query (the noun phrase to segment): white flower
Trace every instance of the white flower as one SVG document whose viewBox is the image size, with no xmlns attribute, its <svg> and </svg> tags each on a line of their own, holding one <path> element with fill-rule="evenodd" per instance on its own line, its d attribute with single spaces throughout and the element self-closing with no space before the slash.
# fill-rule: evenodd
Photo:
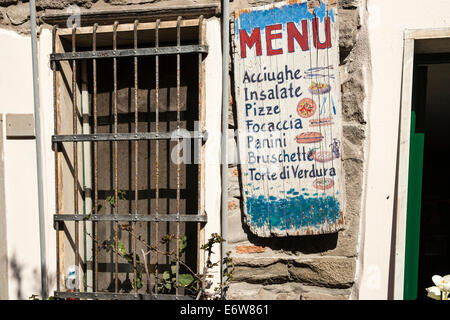
<svg viewBox="0 0 450 320">
<path fill-rule="evenodd" d="M 445 275 L 447 276 L 442 277 L 438 275 L 434 275 L 432 278 L 433 283 L 441 290 L 446 292 L 450 292 L 450 275 Z"/>
<path fill-rule="evenodd" d="M 427 295 L 427 296 L 433 299 L 437 300 L 441 300 L 441 293 L 440 289 L 436 286 L 431 287 L 427 288 L 426 287 Z"/>
</svg>

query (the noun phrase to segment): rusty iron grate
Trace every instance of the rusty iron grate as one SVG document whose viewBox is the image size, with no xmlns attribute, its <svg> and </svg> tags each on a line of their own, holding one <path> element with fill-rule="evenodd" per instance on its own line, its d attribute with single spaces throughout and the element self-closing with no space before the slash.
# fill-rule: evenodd
<svg viewBox="0 0 450 320">
<path fill-rule="evenodd" d="M 181 122 L 180 94 L 181 90 L 181 69 L 180 64 L 181 56 L 187 54 L 198 54 L 198 104 L 203 104 L 203 73 L 202 62 L 209 49 L 204 42 L 204 19 L 202 15 L 196 21 L 198 32 L 198 44 L 181 45 L 182 17 L 173 22 L 173 27 L 176 31 L 176 41 L 171 45 L 160 46 L 160 24 L 170 22 L 157 20 L 153 23 L 154 35 L 154 47 L 140 47 L 138 40 L 139 21 L 126 26 L 120 24 L 120 30 L 126 29 L 133 34 L 132 38 L 133 48 L 118 48 L 117 40 L 119 25 L 118 20 L 111 26 L 102 26 L 101 28 L 110 27 L 112 32 L 112 49 L 97 50 L 98 24 L 88 27 L 79 28 L 75 25 L 72 30 L 53 28 L 53 51 L 50 57 L 54 80 L 54 134 L 52 138 L 53 148 L 55 152 L 55 169 L 56 213 L 53 218 L 56 231 L 57 267 L 57 288 L 54 297 L 74 299 L 128 299 L 141 300 L 164 299 L 190 299 L 188 295 L 180 293 L 178 288 L 179 274 L 179 244 L 177 240 L 176 283 L 175 294 L 160 294 L 157 289 L 159 279 L 158 268 L 155 269 L 154 285 L 157 292 L 152 292 L 148 285 L 146 293 L 139 292 L 135 285 L 132 293 L 119 292 L 119 257 L 116 249 L 114 256 L 114 269 L 113 273 L 114 285 L 113 292 L 99 292 L 99 281 L 98 244 L 93 245 L 92 260 L 92 268 L 93 276 L 92 291 L 82 291 L 68 292 L 61 289 L 61 260 L 65 258 L 61 248 L 62 236 L 66 229 L 65 223 L 74 222 L 75 228 L 73 243 L 75 258 L 75 265 L 78 269 L 82 263 L 80 255 L 80 222 L 88 221 L 92 223 L 93 238 L 98 239 L 98 223 L 107 222 L 114 224 L 114 241 L 117 249 L 118 244 L 118 222 L 128 222 L 134 231 L 137 222 L 156 223 L 155 240 L 160 238 L 158 222 L 176 223 L 176 239 L 180 238 L 180 223 L 198 223 L 198 231 L 207 220 L 200 198 L 197 212 L 180 212 L 180 162 L 176 166 L 176 212 L 172 214 L 162 214 L 159 209 L 160 189 L 159 183 L 160 171 L 158 163 L 160 158 L 159 141 L 172 139 L 179 143 L 182 139 L 186 139 L 186 135 L 177 135 Z M 114 206 L 112 214 L 99 213 L 99 192 L 98 188 L 99 152 L 98 143 L 103 142 L 112 143 L 112 168 L 114 199 L 119 199 L 118 174 L 118 144 L 122 141 L 134 142 L 134 172 L 128 172 L 134 176 L 134 211 L 126 213 L 119 212 L 119 205 Z M 176 56 L 176 89 L 177 93 L 176 112 L 176 131 L 160 131 L 159 97 L 160 93 L 160 57 L 168 55 Z M 139 79 L 138 74 L 140 57 L 154 56 L 155 70 L 155 131 L 143 132 L 138 131 L 139 112 L 138 101 Z M 155 184 L 155 210 L 146 214 L 138 214 L 138 191 L 140 174 L 138 163 L 139 142 L 152 140 L 156 143 Z M 118 77 L 117 72 L 118 60 L 124 58 L 132 58 L 134 63 L 134 130 L 126 133 L 118 132 Z M 111 59 L 113 64 L 113 85 L 112 108 L 113 125 L 110 133 L 98 133 L 98 114 L 97 107 L 98 79 L 104 75 L 98 73 L 97 63 L 101 59 Z M 84 122 L 78 111 L 77 70 L 80 62 L 88 60 L 92 63 L 92 94 L 90 116 L 92 120 L 91 133 L 79 133 L 80 121 Z M 64 150 L 63 143 L 72 144 L 73 170 L 73 213 L 60 212 L 63 183 L 60 154 Z M 61 113 L 65 106 L 59 97 L 60 91 L 57 80 L 58 73 L 63 72 L 60 64 L 64 61 L 68 63 L 72 70 L 71 85 L 71 101 L 72 113 L 72 126 L 70 135 L 62 129 Z M 93 190 L 87 190 L 79 184 L 80 170 L 84 170 L 83 164 L 79 164 L 80 144 L 84 142 L 92 143 L 93 158 Z M 56 41 L 60 30 L 71 40 L 71 52 L 57 52 Z M 77 51 L 77 34 L 83 28 L 84 42 L 87 36 L 91 36 L 91 50 Z M 92 214 L 81 213 L 79 196 L 82 192 L 84 201 L 88 192 L 92 199 Z M 202 142 L 207 139 L 207 131 L 189 131 L 189 138 Z M 132 239 L 134 276 L 136 280 L 136 238 Z M 200 106 L 198 119 L 204 121 L 203 106 Z M 199 191 L 203 184 L 199 181 L 198 185 Z"/>
</svg>

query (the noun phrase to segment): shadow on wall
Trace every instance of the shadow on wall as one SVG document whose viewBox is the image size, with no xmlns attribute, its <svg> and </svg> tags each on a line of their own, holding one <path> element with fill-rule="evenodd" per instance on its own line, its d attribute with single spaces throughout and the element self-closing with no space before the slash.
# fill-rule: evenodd
<svg viewBox="0 0 450 320">
<path fill-rule="evenodd" d="M 39 269 L 35 268 L 31 270 L 31 276 L 26 277 L 32 279 L 32 283 L 28 284 L 24 282 L 25 274 L 30 272 L 25 270 L 27 269 L 26 265 L 20 263 L 15 253 L 9 258 L 9 271 L 10 277 L 9 281 L 16 281 L 16 288 L 15 299 L 20 300 L 27 300 L 33 295 L 40 296 L 41 290 L 41 273 Z M 50 274 L 47 278 L 47 282 L 48 288 L 52 288 L 55 283 L 55 274 Z"/>
</svg>

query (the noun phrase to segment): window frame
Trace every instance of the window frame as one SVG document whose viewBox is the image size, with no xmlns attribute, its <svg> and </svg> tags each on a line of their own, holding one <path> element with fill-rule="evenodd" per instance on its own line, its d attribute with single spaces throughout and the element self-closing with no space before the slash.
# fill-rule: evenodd
<svg viewBox="0 0 450 320">
<path fill-rule="evenodd" d="M 54 225 L 56 230 L 57 264 L 57 289 L 54 295 L 61 298 L 129 299 L 181 299 L 185 296 L 177 295 L 145 295 L 134 293 L 127 294 L 94 292 L 84 292 L 65 293 L 61 291 L 61 286 L 64 286 L 63 281 L 64 242 L 63 238 L 65 232 L 63 227 L 64 221 L 86 221 L 86 217 L 79 214 L 67 215 L 62 213 L 64 209 L 64 203 L 62 191 L 64 183 L 62 165 L 62 156 L 58 149 L 58 144 L 63 142 L 72 141 L 75 145 L 89 141 L 99 141 L 104 138 L 109 141 L 111 137 L 116 139 L 137 140 L 129 135 L 111 134 L 107 136 L 103 136 L 92 134 L 87 135 L 83 134 L 61 135 L 61 111 L 62 105 L 60 87 L 60 73 L 65 71 L 56 67 L 57 62 L 67 59 L 73 62 L 73 57 L 78 58 L 77 53 L 65 53 L 61 40 L 62 36 L 72 36 L 72 32 L 90 34 L 94 34 L 94 26 L 69 29 L 67 28 L 61 29 L 53 28 L 53 51 L 50 59 L 53 71 L 54 93 L 54 114 L 55 130 L 52 138 L 53 148 L 55 152 L 55 191 L 56 213 L 54 217 Z M 116 32 L 129 31 L 132 26 L 134 31 L 139 30 L 155 30 L 159 28 L 179 28 L 194 25 L 196 21 L 201 21 L 199 29 L 199 43 L 198 50 L 199 58 L 205 52 L 206 28 L 207 21 L 202 16 L 201 19 L 193 19 L 177 21 L 172 20 L 159 22 L 157 28 L 157 22 L 147 22 L 140 24 L 123 24 L 117 26 Z M 200 152 L 199 175 L 199 195 L 198 216 L 191 220 L 198 223 L 198 235 L 197 252 L 205 242 L 205 225 L 198 222 L 206 223 L 205 200 L 205 151 L 208 141 L 202 144 Z M 207 84 L 205 68 L 206 61 L 204 57 L 199 65 L 199 117 L 202 129 L 193 133 L 192 138 L 197 139 L 204 139 L 207 135 L 205 130 L 206 124 L 206 95 L 205 88 Z M 138 133 L 138 139 L 166 139 L 170 136 L 150 134 L 144 134 Z M 142 219 L 135 216 L 133 217 L 106 217 L 118 222 L 117 218 L 125 219 L 127 221 L 136 221 Z M 97 26 L 96 35 L 100 32 L 111 32 L 111 26 Z M 204 256 L 198 254 L 198 271 L 204 264 Z M 89 221 L 101 221 L 100 215 L 90 215 Z M 180 221 L 187 218 L 178 216 L 169 218 L 174 221 Z M 110 58 L 116 56 L 116 52 L 108 52 Z M 137 51 L 126 53 L 135 57 Z M 149 51 L 153 54 L 159 54 L 153 49 Z M 151 221 L 157 221 L 157 217 L 152 217 Z M 184 53 L 177 49 L 178 55 Z M 78 96 L 82 96 L 77 89 Z"/>
</svg>

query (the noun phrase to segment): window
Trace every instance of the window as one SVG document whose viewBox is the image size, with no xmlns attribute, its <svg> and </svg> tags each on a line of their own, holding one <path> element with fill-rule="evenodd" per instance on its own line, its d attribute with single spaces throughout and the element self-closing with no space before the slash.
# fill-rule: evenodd
<svg viewBox="0 0 450 320">
<path fill-rule="evenodd" d="M 207 220 L 204 209 L 204 142 L 208 136 L 205 130 L 205 98 L 204 59 L 209 51 L 205 42 L 206 20 L 201 16 L 197 19 L 182 19 L 129 24 L 100 25 L 68 29 L 53 28 L 52 68 L 54 72 L 55 132 L 52 140 L 55 153 L 55 166 L 57 211 L 54 218 L 57 235 L 57 297 L 66 298 L 119 299 L 191 298 L 193 292 L 184 276 L 191 270 L 196 271 L 203 265 L 199 249 L 204 241 L 204 227 Z M 78 284 L 70 284 L 70 272 L 75 273 Z M 180 163 L 180 154 L 185 161 Z"/>
</svg>

